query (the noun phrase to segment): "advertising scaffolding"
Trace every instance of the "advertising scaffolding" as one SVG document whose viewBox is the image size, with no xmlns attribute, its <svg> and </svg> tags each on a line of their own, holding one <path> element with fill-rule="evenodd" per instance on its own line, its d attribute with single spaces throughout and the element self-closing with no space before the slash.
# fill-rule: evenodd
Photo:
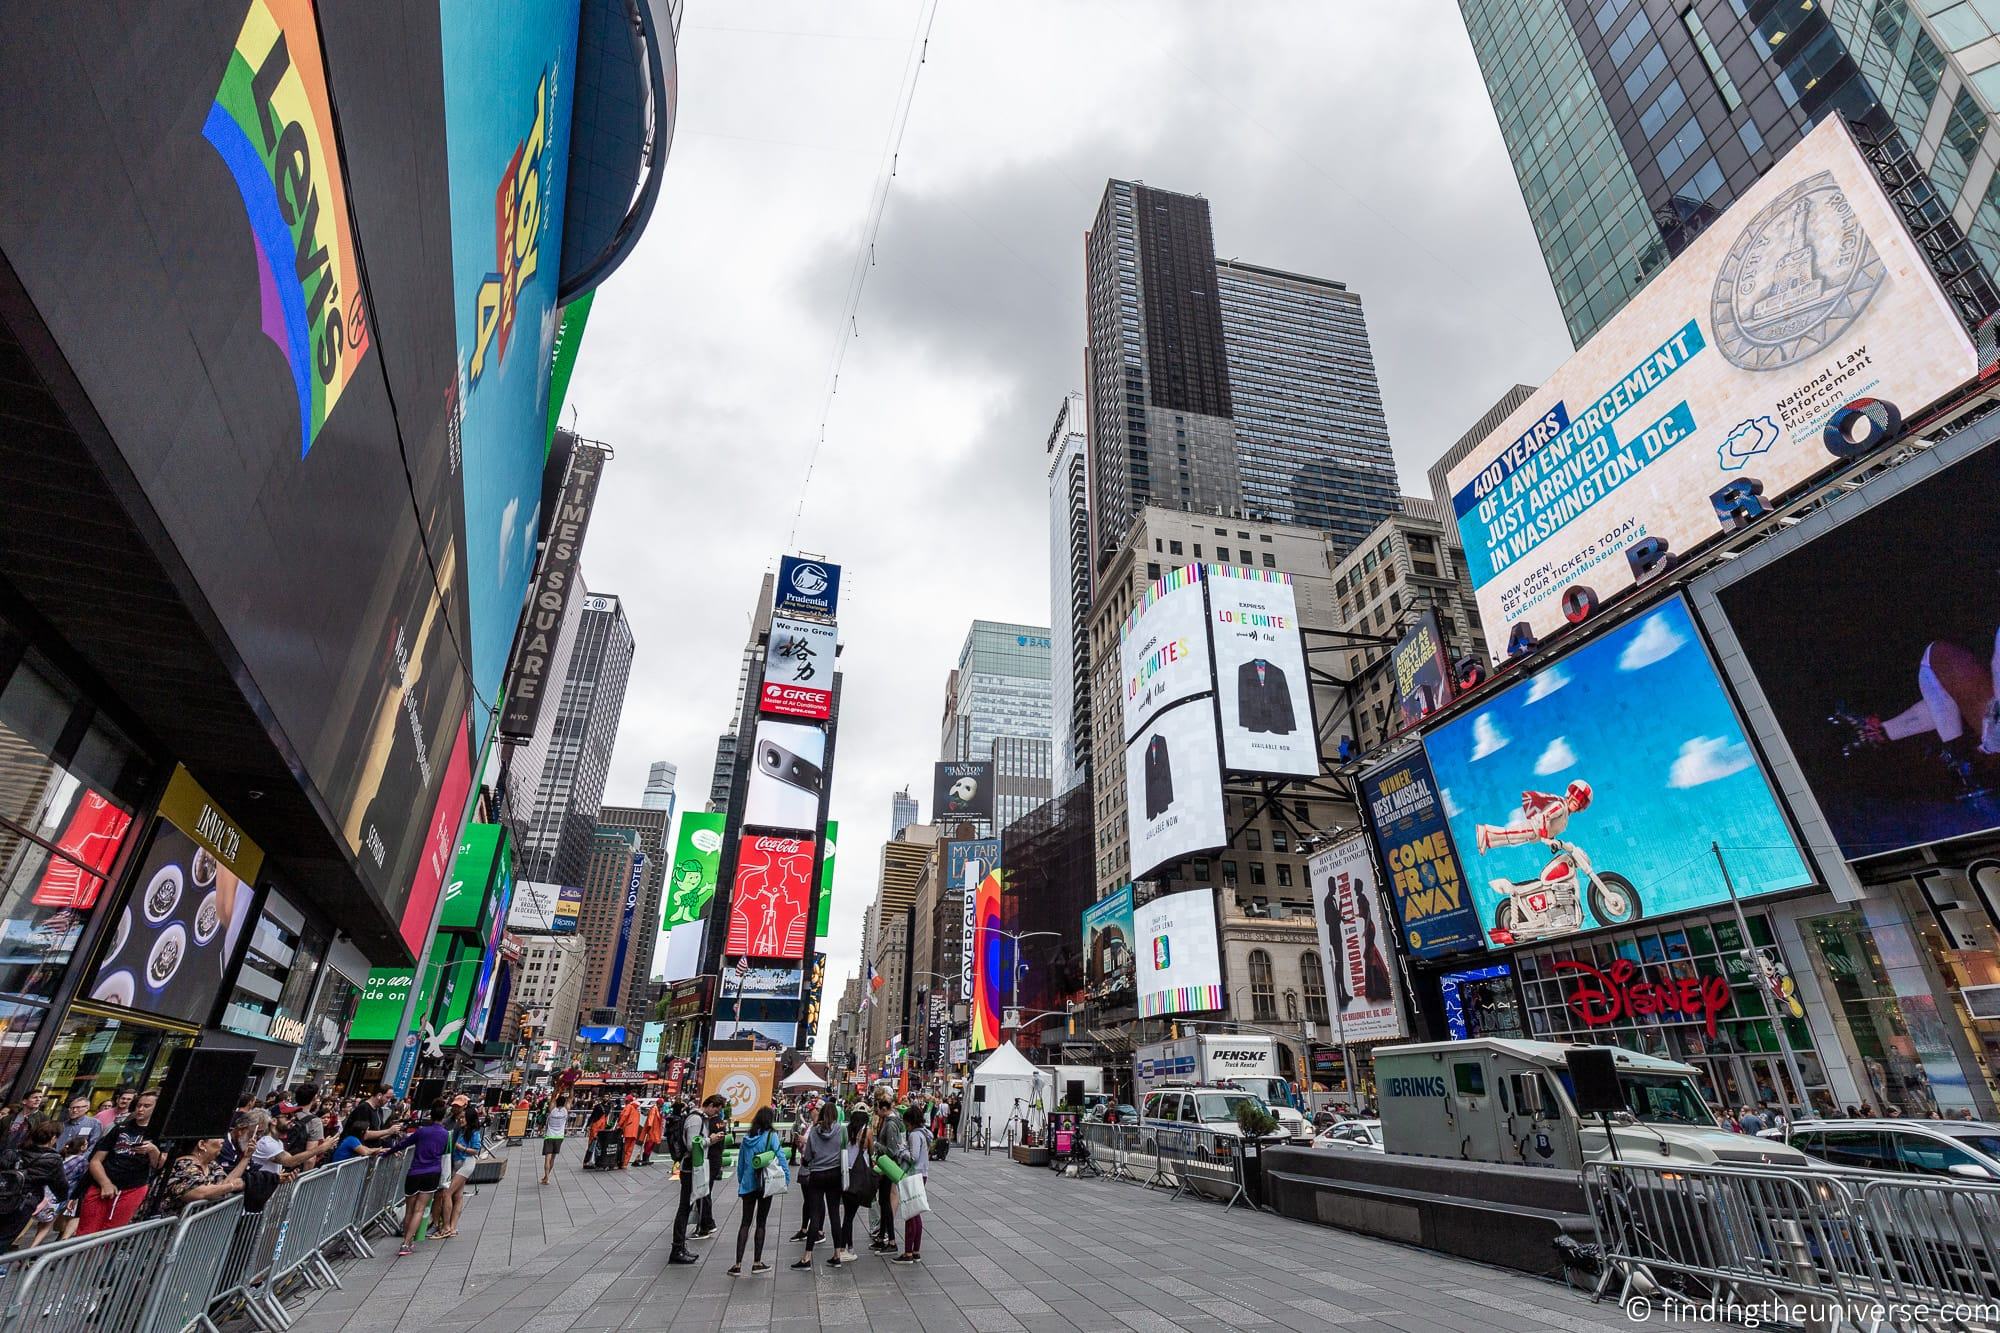
<svg viewBox="0 0 2000 1333">
<path fill-rule="evenodd" d="M 1504 656 L 1519 626 L 1536 637 L 1564 627 L 1574 606 L 1617 595 L 1762 512 L 1769 503 L 1822 475 L 1855 449 L 1829 422 L 1844 405 L 1865 397 L 1890 402 L 1909 418 L 1971 377 L 1979 363 L 1959 318 L 1839 116 L 1829 116 L 1755 183 L 1448 475 L 1454 508 L 1490 648 Z"/>
</svg>

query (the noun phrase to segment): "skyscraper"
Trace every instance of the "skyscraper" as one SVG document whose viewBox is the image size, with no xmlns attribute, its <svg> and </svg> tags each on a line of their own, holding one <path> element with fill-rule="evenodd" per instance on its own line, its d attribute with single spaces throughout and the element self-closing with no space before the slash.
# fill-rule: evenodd
<svg viewBox="0 0 2000 1333">
<path fill-rule="evenodd" d="M 1962 302 L 1977 300 L 1972 287 L 2000 272 L 2000 150 L 1986 129 L 2000 98 L 2000 14 L 1992 6 L 1892 0 L 1829 4 L 1822 0 L 1460 0 L 1461 11 L 1571 336 L 1580 345 L 1821 118 L 1843 116 L 1918 171 L 1935 199 L 1909 201 L 1926 212 L 1927 247 L 1947 286 Z"/>
<path fill-rule="evenodd" d="M 1141 507 L 1148 502 L 1204 511 L 1235 511 L 1241 498 L 1219 295 L 1207 200 L 1112 179 L 1086 238 L 1087 366 L 1090 407 L 1090 538 L 1098 569 L 1108 562 Z"/>
<path fill-rule="evenodd" d="M 518 878 L 558 885 L 580 885 L 594 835 L 636 644 L 617 596 L 588 593 L 571 601 L 581 604 L 555 707 L 543 712 L 554 715 L 550 740 L 541 763 L 517 868 Z"/>
<path fill-rule="evenodd" d="M 919 806 L 907 786 L 892 797 L 891 840 L 901 840 L 905 831 L 919 820 Z"/>
<path fill-rule="evenodd" d="M 670 809 L 606 806 L 599 812 L 598 833 L 629 833 L 634 852 L 646 858 L 640 871 L 617 997 L 605 999 L 604 1004 L 620 1009 L 620 1021 L 635 1029 L 649 1018 L 647 993 L 662 912 L 663 892 L 669 867 L 666 843 L 671 823 Z M 616 933 L 626 933 L 623 912 L 625 898 L 619 898 Z M 614 959 L 617 945 L 615 933 L 609 942 Z"/>
<path fill-rule="evenodd" d="M 1092 585 L 1089 552 L 1088 477 L 1088 426 L 1083 396 L 1073 392 L 1066 397 L 1046 442 L 1050 529 L 1051 715 L 1055 791 L 1061 793 L 1084 779 L 1090 760 L 1089 612 Z"/>
<path fill-rule="evenodd" d="M 1350 551 L 1399 504 L 1399 485 L 1360 297 L 1338 281 L 1293 274 L 1234 260 L 1216 262 L 1232 398 L 1243 511 L 1248 518 L 1328 531 L 1336 558 Z"/>
<path fill-rule="evenodd" d="M 641 801 L 642 808 L 668 811 L 670 819 L 675 803 L 677 775 L 677 765 L 667 761 L 655 761 L 650 766 L 648 778 Z"/>
<path fill-rule="evenodd" d="M 955 669 L 949 677 L 939 759 L 992 759 L 994 738 L 1002 735 L 1049 741 L 1051 733 L 1051 630 L 1042 626 L 975 620 L 970 626 Z"/>
<path fill-rule="evenodd" d="M 1086 240 L 1089 531 L 1093 570 L 1104 570 L 1145 505 L 1301 526 L 1328 532 L 1342 553 L 1397 506 L 1399 490 L 1360 298 L 1343 284 L 1234 260 L 1217 263 L 1207 200 L 1115 179 L 1109 182 Z"/>
<path fill-rule="evenodd" d="M 762 575 L 756 609 L 751 619 L 751 631 L 740 659 L 738 684 L 728 729 L 718 737 L 716 756 L 712 771 L 708 811 L 721 812 L 727 809 L 735 773 L 738 744 L 738 729 L 744 713 L 750 677 L 761 650 L 760 637 L 767 631 L 774 602 L 774 575 L 767 573 Z"/>
</svg>

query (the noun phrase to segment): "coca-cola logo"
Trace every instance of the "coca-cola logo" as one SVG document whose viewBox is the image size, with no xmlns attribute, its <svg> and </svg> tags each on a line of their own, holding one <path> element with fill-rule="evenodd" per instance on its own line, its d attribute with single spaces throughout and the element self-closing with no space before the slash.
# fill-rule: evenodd
<svg viewBox="0 0 2000 1333">
<path fill-rule="evenodd" d="M 758 851 L 792 855 L 804 851 L 804 843 L 797 839 L 769 837 L 757 837 L 753 843 L 753 848 Z"/>
<path fill-rule="evenodd" d="M 1702 1021 L 1709 1037 L 1716 1036 L 1716 1019 L 1731 1003 L 1729 985 L 1723 977 L 1713 975 L 1674 978 L 1658 983 L 1645 978 L 1634 961 L 1620 958 L 1606 972 L 1580 960 L 1554 959 L 1554 970 L 1579 973 L 1581 978 L 1566 998 L 1569 1006 L 1588 1027 L 1605 1026 L 1620 1020 L 1673 1015 Z"/>
</svg>

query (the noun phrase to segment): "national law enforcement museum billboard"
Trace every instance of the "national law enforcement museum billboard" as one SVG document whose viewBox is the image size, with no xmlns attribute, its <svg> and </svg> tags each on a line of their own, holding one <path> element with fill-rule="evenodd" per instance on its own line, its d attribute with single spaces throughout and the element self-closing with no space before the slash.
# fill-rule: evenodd
<svg viewBox="0 0 2000 1333">
<path fill-rule="evenodd" d="M 1489 647 L 1503 655 L 1517 624 L 1538 636 L 1561 627 L 1578 588 L 1607 599 L 1750 517 L 1766 502 L 1813 479 L 1854 448 L 1828 423 L 1842 406 L 1867 396 L 1912 415 L 1974 375 L 1978 359 L 1956 314 L 1843 125 L 1826 119 L 1697 239 L 1448 476 Z"/>
</svg>

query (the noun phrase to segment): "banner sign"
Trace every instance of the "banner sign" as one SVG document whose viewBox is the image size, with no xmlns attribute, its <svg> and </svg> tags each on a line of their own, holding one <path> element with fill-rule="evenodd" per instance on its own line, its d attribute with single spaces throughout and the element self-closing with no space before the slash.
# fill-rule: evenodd
<svg viewBox="0 0 2000 1333">
<path fill-rule="evenodd" d="M 658 1071 L 662 1035 L 666 1026 L 665 1022 L 649 1021 L 642 1024 L 642 1033 L 636 1067 L 640 1073 L 650 1073 Z"/>
<path fill-rule="evenodd" d="M 1407 947 L 1413 956 L 1426 959 L 1482 949 L 1484 943 L 1468 893 L 1461 865 L 1455 853 L 1429 762 L 1421 747 L 1412 747 L 1397 759 L 1362 776 L 1359 783 L 1364 807 L 1379 847 Z"/>
<path fill-rule="evenodd" d="M 959 821 L 991 822 L 994 812 L 994 766 L 991 760 L 938 761 L 934 767 L 933 822 L 940 824 Z"/>
<path fill-rule="evenodd" d="M 704 1057 L 701 1086 L 703 1101 L 712 1095 L 720 1095 L 727 1106 L 731 1123 L 741 1124 L 749 1122 L 761 1108 L 771 1105 L 775 1091 L 777 1054 L 773 1051 L 735 1051 L 710 1049 Z"/>
<path fill-rule="evenodd" d="M 518 641 L 499 722 L 499 734 L 505 739 L 524 742 L 533 738 L 545 694 L 560 685 L 549 677 L 568 600 L 576 584 L 583 545 L 606 453 L 580 440 L 573 451 L 552 524 L 540 572 Z"/>
<path fill-rule="evenodd" d="M 792 612 L 832 619 L 837 610 L 840 575 L 840 566 L 787 554 L 781 558 L 776 585 L 774 609 L 781 612 Z"/>
<path fill-rule="evenodd" d="M 662 928 L 666 929 L 700 920 L 717 886 L 720 854 L 726 815 L 721 812 L 685 811 L 681 816 L 677 847 L 668 886 Z"/>
<path fill-rule="evenodd" d="M 626 895 L 621 914 L 619 931 L 615 945 L 609 979 L 604 998 L 607 1005 L 618 1005 L 625 966 L 633 929 L 637 906 L 648 860 L 646 854 L 634 851 Z"/>
<path fill-rule="evenodd" d="M 813 903 L 811 876 L 814 848 L 813 839 L 748 835 L 740 840 L 737 868 L 731 896 L 725 955 L 774 959 L 804 959 Z"/>
<path fill-rule="evenodd" d="M 1208 567 L 1207 584 L 1217 708 L 1221 723 L 1223 767 L 1229 770 L 1285 776 L 1316 777 L 1319 772 L 1319 749 L 1294 588 L 1287 573 L 1217 565 Z"/>
<path fill-rule="evenodd" d="M 1450 702 L 1453 695 L 1450 670 L 1443 637 L 1435 610 L 1426 608 L 1391 651 L 1391 662 L 1400 728 L 1407 729 Z"/>
<path fill-rule="evenodd" d="M 1335 1006 L 1337 1039 L 1345 1044 L 1371 1042 L 1405 1035 L 1395 984 L 1393 926 L 1385 915 L 1368 837 L 1358 833 L 1313 856 L 1308 864 L 1323 963 L 1332 982 L 1328 992 Z"/>
<path fill-rule="evenodd" d="M 821 871 L 814 932 L 815 938 L 824 938 L 829 934 L 831 905 L 833 896 L 839 822 L 830 819 L 825 825 L 821 855 Z"/>
<path fill-rule="evenodd" d="M 583 898 L 582 888 L 574 886 L 563 886 L 558 889 L 555 912 L 551 922 L 553 934 L 573 934 L 577 931 Z"/>
<path fill-rule="evenodd" d="M 1128 884 L 1085 909 L 1082 915 L 1084 977 L 1087 994 L 1092 1001 L 1101 1002 L 1110 997 L 1130 994 L 1135 986 L 1134 927 L 1134 886 Z"/>
<path fill-rule="evenodd" d="M 1824 119 L 1745 192 L 1448 475 L 1452 501 L 1489 646 L 1504 656 L 1519 625 L 1538 636 L 1565 627 L 1580 595 L 1604 599 L 1627 590 L 1708 542 L 1768 512 L 1769 503 L 1807 483 L 1858 451 L 1833 420 L 1847 404 L 1866 398 L 1885 401 L 1910 417 L 1972 377 L 1980 363 L 1958 316 L 1842 120 Z"/>
<path fill-rule="evenodd" d="M 832 623 L 773 615 L 760 695 L 760 712 L 814 720 L 828 719 L 832 710 L 834 664 L 836 659 L 836 629 Z"/>
</svg>

